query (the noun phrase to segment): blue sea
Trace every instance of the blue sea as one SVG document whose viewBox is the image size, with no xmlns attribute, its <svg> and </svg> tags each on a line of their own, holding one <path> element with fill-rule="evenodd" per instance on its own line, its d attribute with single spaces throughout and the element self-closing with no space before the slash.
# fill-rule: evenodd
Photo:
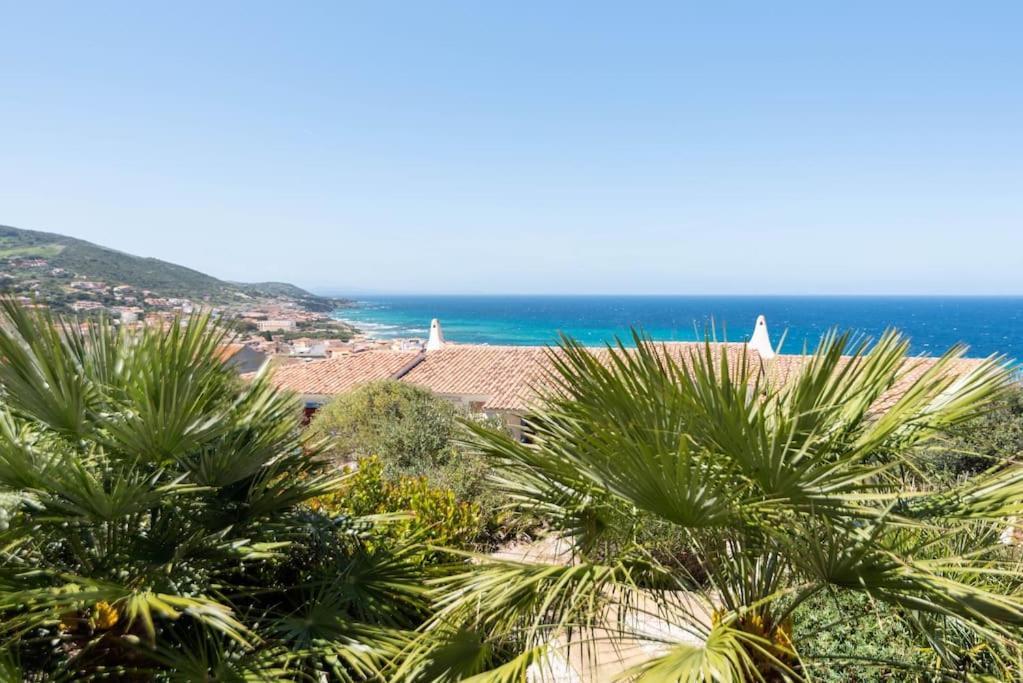
<svg viewBox="0 0 1023 683">
<path fill-rule="evenodd" d="M 796 353 L 815 346 L 823 333 L 833 327 L 853 330 L 875 339 L 888 327 L 897 327 L 910 337 L 914 354 L 936 355 L 961 342 L 969 345 L 969 356 L 980 357 L 999 353 L 1014 359 L 1023 359 L 1023 297 L 888 297 L 702 296 L 392 296 L 365 298 L 354 307 L 336 311 L 335 317 L 351 322 L 366 333 L 383 338 L 427 337 L 431 318 L 440 318 L 446 338 L 454 342 L 517 345 L 541 345 L 555 343 L 560 331 L 586 344 L 598 345 L 617 336 L 628 337 L 630 328 L 638 328 L 659 341 L 700 341 L 708 330 L 716 329 L 717 338 L 744 342 L 751 333 L 757 315 L 765 314 L 773 343 L 777 344 L 784 334 L 783 351 Z"/>
</svg>

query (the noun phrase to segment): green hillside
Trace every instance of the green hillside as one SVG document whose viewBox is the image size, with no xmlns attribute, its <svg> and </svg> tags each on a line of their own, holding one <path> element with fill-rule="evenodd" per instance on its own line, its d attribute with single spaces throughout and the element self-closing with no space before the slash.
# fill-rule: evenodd
<svg viewBox="0 0 1023 683">
<path fill-rule="evenodd" d="M 224 281 L 186 267 L 157 259 L 136 256 L 64 235 L 0 226 L 0 268 L 16 282 L 30 279 L 37 291 L 45 293 L 61 279 L 52 272 L 61 268 L 73 277 L 148 290 L 162 297 L 178 297 L 221 304 L 242 304 L 249 299 L 282 299 L 295 301 L 310 310 L 328 311 L 344 303 L 340 300 L 318 296 L 293 285 L 282 283 L 237 283 Z M 46 267 L 25 267 L 23 259 L 45 259 Z"/>
</svg>

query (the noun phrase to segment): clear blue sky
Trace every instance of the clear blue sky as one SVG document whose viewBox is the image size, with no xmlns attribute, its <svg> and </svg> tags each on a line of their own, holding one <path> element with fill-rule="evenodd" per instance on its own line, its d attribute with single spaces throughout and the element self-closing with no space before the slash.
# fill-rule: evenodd
<svg viewBox="0 0 1023 683">
<path fill-rule="evenodd" d="M 1023 2 L 810 2 L 684 3 L 419 2 L 3 3 L 0 22 L 0 223 L 68 234 L 139 254 L 164 258 L 234 280 L 280 279 L 335 292 L 900 293 L 1023 293 Z"/>
</svg>

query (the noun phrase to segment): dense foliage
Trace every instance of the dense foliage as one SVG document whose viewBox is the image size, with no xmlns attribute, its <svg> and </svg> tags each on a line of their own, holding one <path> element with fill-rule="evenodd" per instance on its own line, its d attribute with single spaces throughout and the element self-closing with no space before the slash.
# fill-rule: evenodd
<svg viewBox="0 0 1023 683">
<path fill-rule="evenodd" d="M 497 519 L 504 501 L 487 482 L 488 464 L 478 452 L 458 443 L 465 431 L 462 422 L 467 420 L 500 429 L 500 422 L 469 415 L 449 402 L 420 387 L 392 380 L 367 383 L 351 392 L 337 396 L 318 411 L 309 427 L 310 438 L 322 440 L 325 452 L 339 462 L 352 463 L 362 457 L 372 456 L 378 460 L 384 478 L 391 482 L 403 478 L 424 478 L 431 487 L 452 491 L 459 501 L 478 505 L 488 520 Z"/>
<path fill-rule="evenodd" d="M 0 541 L 0 648 L 10 678 L 32 680 L 318 680 L 368 680 L 393 660 L 429 607 L 416 545 L 378 542 L 375 525 L 353 516 L 312 511 L 305 502 L 343 485 L 343 476 L 300 442 L 297 402 L 275 391 L 263 376 L 245 384 L 215 358 L 222 335 L 201 316 L 166 330 L 151 328 L 130 336 L 98 323 L 84 332 L 4 303 L 0 339 L 0 491 L 5 509 Z"/>
<path fill-rule="evenodd" d="M 260 377 L 244 383 L 213 353 L 224 335 L 206 319 L 128 334 L 100 322 L 83 331 L 4 301 L 0 344 L 0 680 L 249 681 L 377 681 L 524 680 L 527 667 L 549 665 L 552 652 L 575 658 L 610 642 L 642 641 L 642 658 L 630 674 L 641 680 L 940 680 L 987 674 L 994 680 L 1017 680 L 1023 671 L 1023 575 L 1019 550 L 997 542 L 1008 517 L 1023 517 L 1023 468 L 999 455 L 1017 443 L 1018 398 L 998 362 L 977 363 L 964 377 L 953 353 L 911 379 L 904 340 L 889 335 L 869 351 L 830 337 L 801 372 L 777 385 L 713 348 L 681 359 L 644 340 L 599 357 L 569 341 L 553 354 L 549 390 L 523 444 L 495 425 L 474 421 L 424 392 L 391 382 L 366 388 L 343 410 L 324 412 L 305 437 L 297 430 L 299 406 Z M 545 518 L 572 550 L 572 562 L 546 564 L 463 557 L 436 548 L 476 549 L 493 540 L 494 517 L 477 501 L 498 495 L 524 515 Z M 994 464 L 968 479 L 929 482 L 920 455 L 950 445 L 962 438 Z M 380 452 L 352 472 L 339 471 L 319 447 L 334 438 L 334 456 Z M 910 384 L 900 400 L 878 411 L 879 401 L 894 385 Z M 1001 430 L 969 431 L 976 416 Z"/>
<path fill-rule="evenodd" d="M 842 336 L 829 336 L 800 370 L 787 378 L 713 348 L 680 356 L 638 337 L 635 351 L 620 347 L 599 356 L 568 340 L 552 354 L 544 404 L 531 419 L 531 441 L 523 444 L 500 432 L 474 426 L 476 445 L 490 457 L 503 491 L 524 509 L 544 515 L 573 550 L 573 562 L 555 565 L 492 561 L 440 581 L 438 610 L 402 671 L 412 680 L 445 650 L 438 642 L 487 642 L 460 674 L 498 664 L 487 653 L 511 649 L 521 654 L 500 668 L 505 674 L 551 654 L 599 650 L 606 641 L 648 643 L 631 674 L 642 681 L 801 680 L 822 671 L 840 676 L 854 671 L 831 657 L 851 655 L 824 639 L 829 632 L 842 634 L 842 620 L 828 624 L 810 607 L 826 598 L 876 604 L 878 647 L 850 654 L 888 662 L 853 661 L 858 671 L 889 669 L 898 678 L 956 678 L 986 672 L 1001 680 L 1018 678 L 1023 624 L 1020 554 L 997 541 L 1006 519 L 1023 512 L 1023 468 L 1011 462 L 957 484 L 906 488 L 903 473 L 914 466 L 920 449 L 970 421 L 1008 390 L 1011 376 L 996 360 L 963 367 L 958 348 L 917 373 L 905 339 L 890 333 L 869 349 Z M 664 528 L 685 542 L 650 553 L 650 537 L 665 539 Z M 883 400 L 896 385 L 903 389 L 894 403 Z"/>
<path fill-rule="evenodd" d="M 800 643 L 807 667 L 807 673 L 823 683 L 880 683 L 911 678 L 913 668 L 922 673 L 929 669 L 929 661 L 920 640 L 899 609 L 888 604 L 871 600 L 866 594 L 849 592 L 822 592 L 813 596 L 800 605 L 793 614 L 794 640 Z"/>
<path fill-rule="evenodd" d="M 377 456 L 388 474 L 425 474 L 446 463 L 451 450 L 450 441 L 457 428 L 457 410 L 453 404 L 436 397 L 428 390 L 405 383 L 388 380 L 368 384 L 338 396 L 318 410 L 309 428 L 310 435 L 327 439 L 325 452 L 341 461 L 351 461 L 363 456 Z"/>
<path fill-rule="evenodd" d="M 974 420 L 950 430 L 947 436 L 936 443 L 933 448 L 923 450 L 921 460 L 935 476 L 943 478 L 958 478 L 975 475 L 1007 461 L 1023 462 L 1023 387 L 1015 386 Z"/>
<path fill-rule="evenodd" d="M 310 500 L 312 509 L 325 511 L 333 515 L 361 516 L 408 513 L 385 524 L 383 530 L 387 538 L 412 539 L 431 545 L 466 550 L 479 548 L 485 542 L 486 520 L 478 504 L 458 500 L 452 490 L 432 486 L 425 477 L 400 476 L 393 480 L 385 479 L 379 458 L 371 457 L 360 460 L 358 469 L 335 491 Z"/>
</svg>

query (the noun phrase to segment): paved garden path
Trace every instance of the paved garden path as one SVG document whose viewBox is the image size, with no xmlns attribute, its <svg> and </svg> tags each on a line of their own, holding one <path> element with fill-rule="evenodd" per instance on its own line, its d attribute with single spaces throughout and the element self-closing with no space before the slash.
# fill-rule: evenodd
<svg viewBox="0 0 1023 683">
<path fill-rule="evenodd" d="M 609 617 L 606 628 L 599 628 L 587 635 L 592 642 L 586 647 L 578 646 L 565 648 L 565 636 L 556 637 L 544 662 L 530 668 L 528 677 L 529 683 L 601 683 L 614 680 L 633 667 L 650 658 L 666 651 L 675 643 L 699 644 L 702 640 L 698 635 L 678 625 L 698 620 L 704 628 L 710 624 L 709 609 L 699 595 L 677 592 L 673 594 L 675 605 L 669 606 L 646 591 L 639 591 L 634 601 L 621 617 Z M 492 559 L 547 564 L 568 564 L 572 558 L 569 544 L 552 533 L 533 542 L 512 544 L 492 554 Z"/>
</svg>

